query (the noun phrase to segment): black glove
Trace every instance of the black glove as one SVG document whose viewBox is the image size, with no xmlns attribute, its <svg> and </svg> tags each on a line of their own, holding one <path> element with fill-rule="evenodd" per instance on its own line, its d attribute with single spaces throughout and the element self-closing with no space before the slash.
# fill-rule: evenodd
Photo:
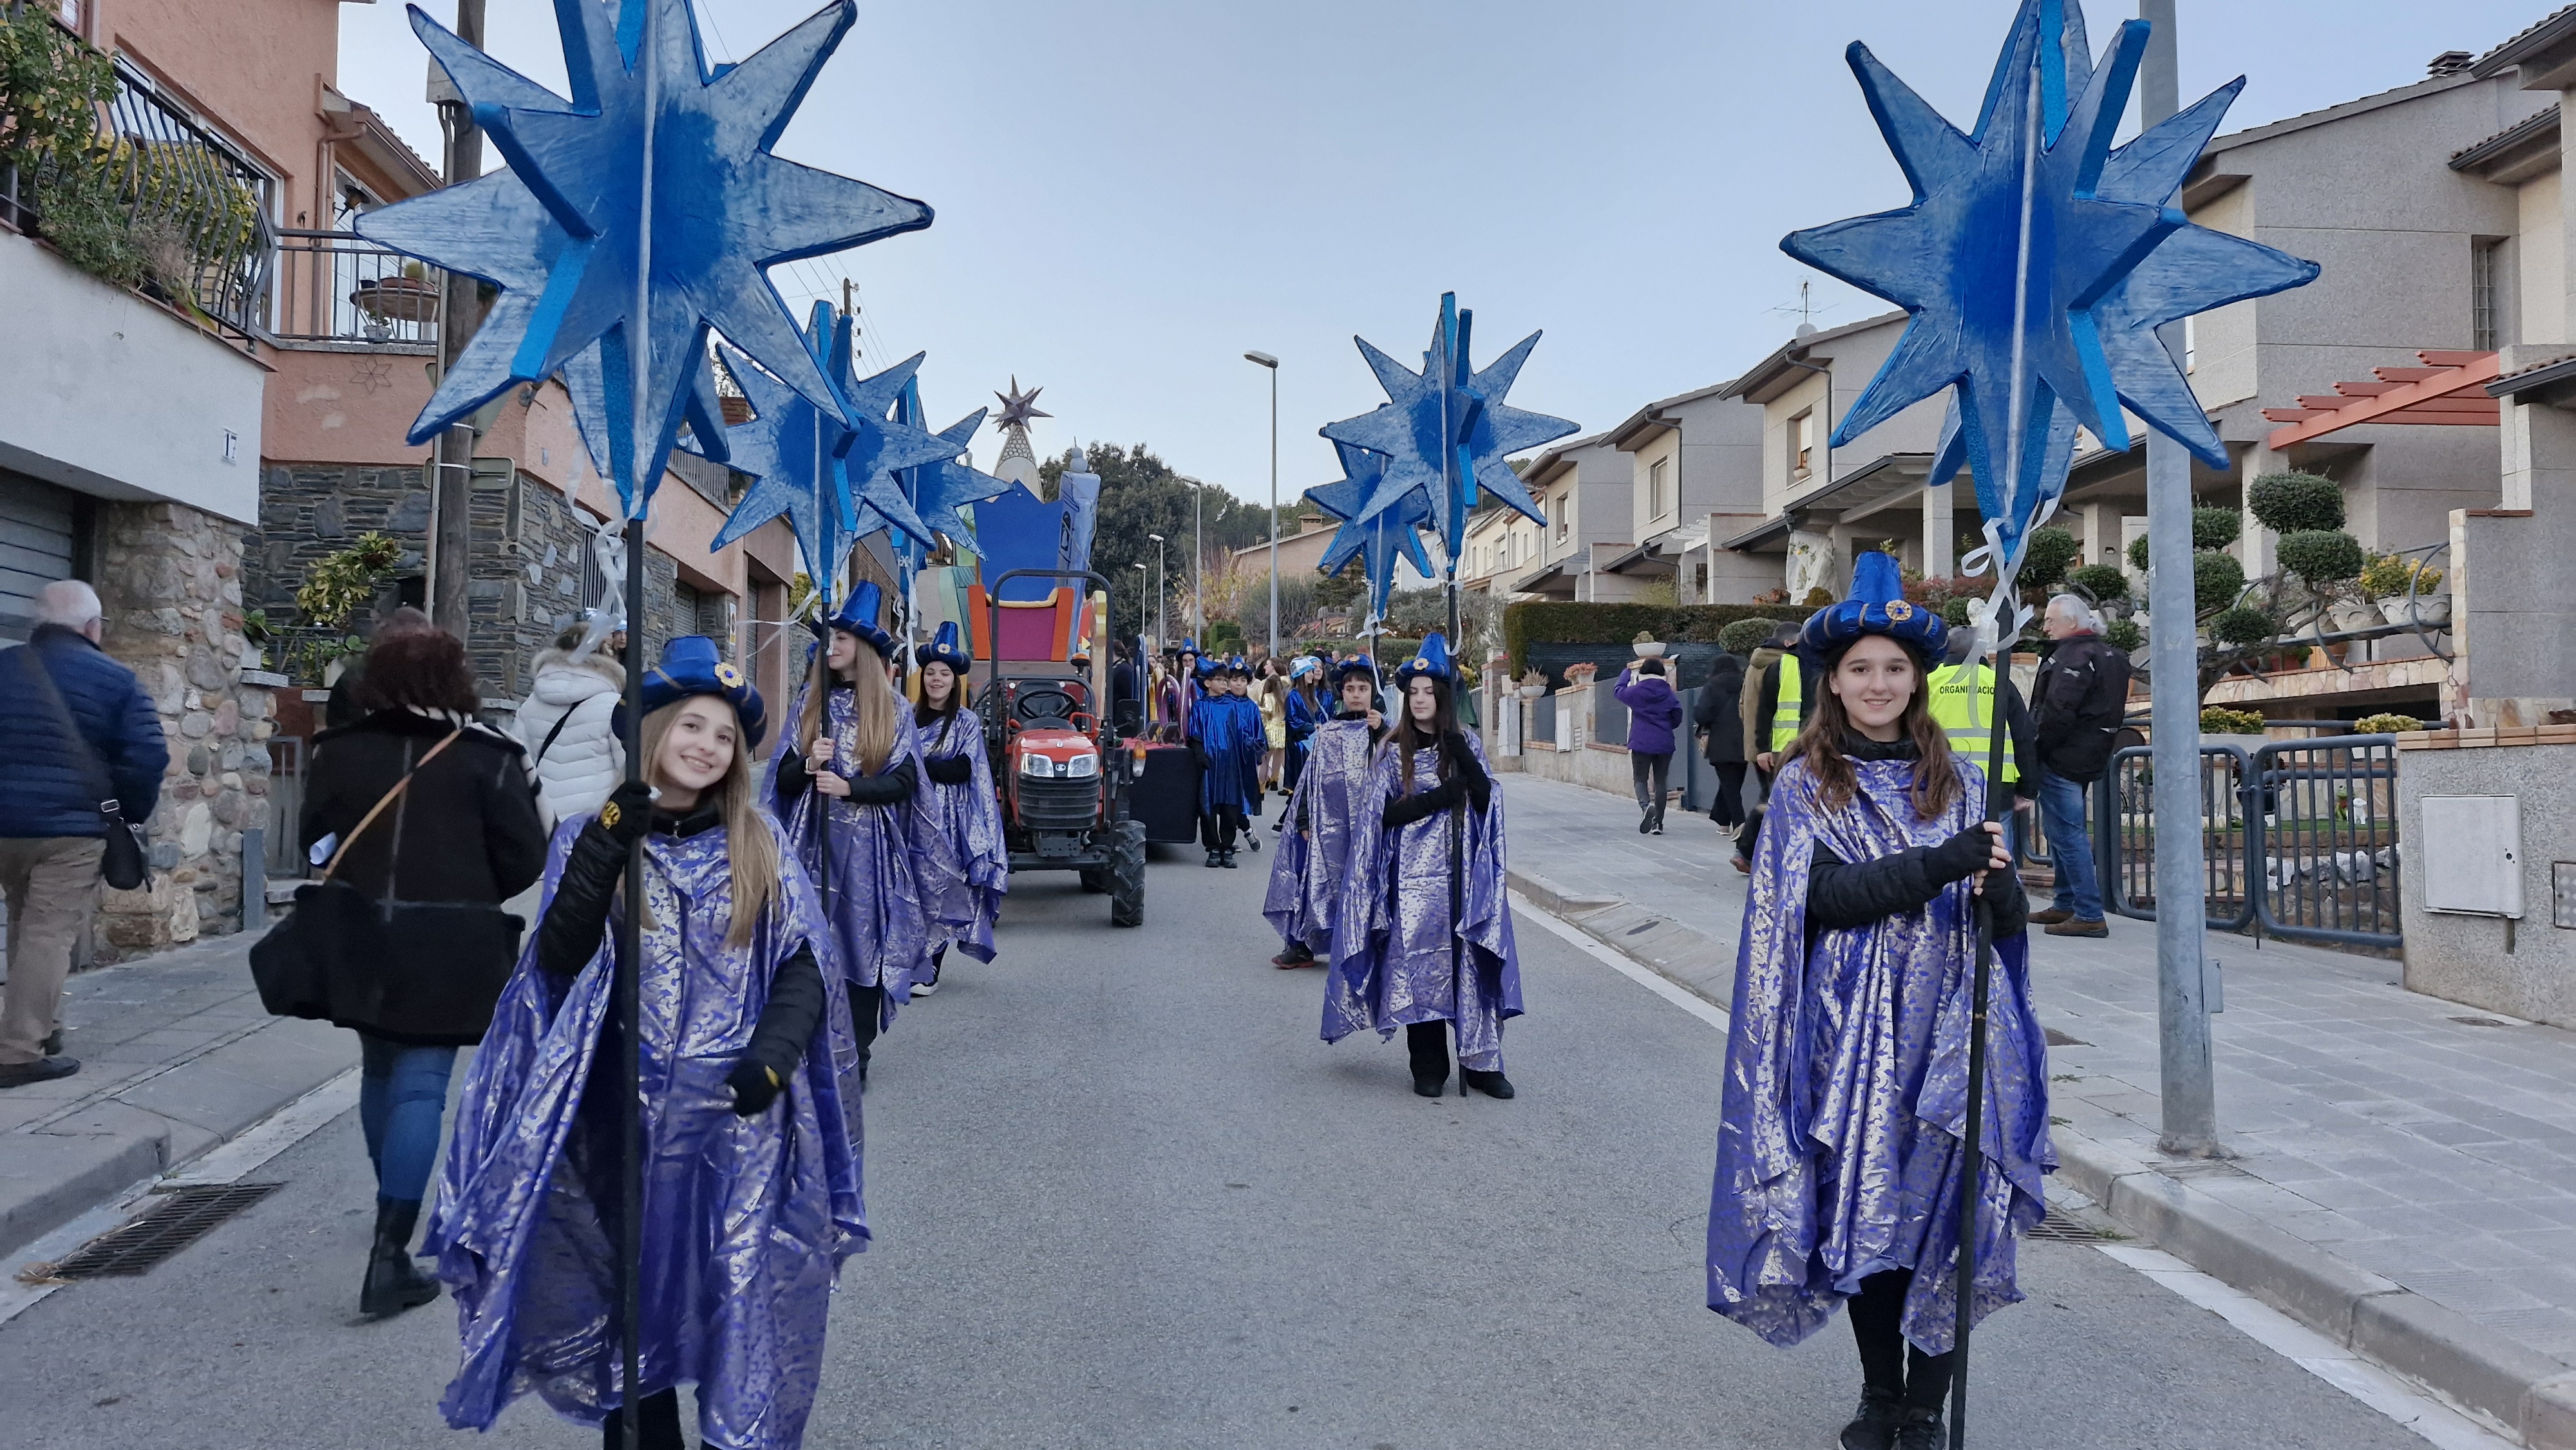
<svg viewBox="0 0 2576 1450">
<path fill-rule="evenodd" d="M 1990 867 L 1992 851 L 1999 840 L 1981 821 L 1962 830 L 1930 852 L 1929 862 L 1933 879 L 1942 883 L 1958 881 Z"/>
<path fill-rule="evenodd" d="M 653 810 L 650 787 L 640 782 L 628 781 L 617 785 L 600 809 L 591 828 L 601 832 L 622 850 L 630 848 L 647 834 L 651 825 Z"/>
<path fill-rule="evenodd" d="M 1440 813 L 1457 804 L 1461 797 L 1462 789 L 1457 782 L 1445 782 L 1439 785 L 1391 800 L 1382 810 L 1382 825 L 1389 830 L 1397 829 Z"/>
<path fill-rule="evenodd" d="M 778 1097 L 781 1085 L 774 1071 L 763 1063 L 746 1056 L 735 1063 L 726 1080 L 733 1093 L 733 1110 L 738 1117 L 750 1118 L 765 1113 Z"/>
<path fill-rule="evenodd" d="M 962 754 L 929 760 L 924 771 L 933 782 L 945 785 L 955 785 L 969 782 L 973 775 L 971 758 Z"/>
</svg>

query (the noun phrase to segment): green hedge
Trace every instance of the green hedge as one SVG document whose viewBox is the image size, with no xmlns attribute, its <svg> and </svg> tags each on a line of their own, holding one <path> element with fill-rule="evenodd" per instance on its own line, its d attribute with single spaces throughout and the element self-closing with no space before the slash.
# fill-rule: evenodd
<svg viewBox="0 0 2576 1450">
<path fill-rule="evenodd" d="M 1675 606 L 1541 601 L 1508 604 L 1503 613 L 1504 646 L 1515 678 L 1527 672 L 1527 647 L 1532 643 L 1627 645 L 1642 629 L 1659 641 L 1715 643 L 1724 626 L 1745 619 L 1768 619 L 1800 623 L 1814 610 L 1805 606 L 1788 604 Z"/>
</svg>

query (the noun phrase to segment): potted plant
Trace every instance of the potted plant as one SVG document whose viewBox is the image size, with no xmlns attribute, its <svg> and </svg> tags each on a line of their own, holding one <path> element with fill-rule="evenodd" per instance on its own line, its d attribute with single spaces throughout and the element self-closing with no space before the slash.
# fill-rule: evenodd
<svg viewBox="0 0 2576 1450">
<path fill-rule="evenodd" d="M 1654 639 L 1652 631 L 1640 630 L 1632 642 L 1636 657 L 1643 659 L 1661 658 L 1666 652 L 1665 644 Z"/>
<path fill-rule="evenodd" d="M 2264 718 L 2257 713 L 2220 706 L 2203 708 L 2200 718 L 2200 738 L 2202 746 L 2219 745 L 2233 746 L 2249 753 L 2269 743 Z"/>
<path fill-rule="evenodd" d="M 2438 591 L 2445 574 L 2424 561 L 2413 561 L 2391 554 L 2374 557 L 2365 567 L 2359 579 L 2363 592 L 2374 600 L 2388 624 L 2404 626 L 2421 623 L 2426 629 L 2448 625 L 2450 614 L 2450 595 Z"/>
<path fill-rule="evenodd" d="M 425 265 L 417 260 L 405 260 L 399 274 L 359 280 L 349 300 L 361 313 L 378 320 L 388 322 L 423 323 L 435 318 L 438 304 L 438 285 L 429 278 Z"/>
</svg>

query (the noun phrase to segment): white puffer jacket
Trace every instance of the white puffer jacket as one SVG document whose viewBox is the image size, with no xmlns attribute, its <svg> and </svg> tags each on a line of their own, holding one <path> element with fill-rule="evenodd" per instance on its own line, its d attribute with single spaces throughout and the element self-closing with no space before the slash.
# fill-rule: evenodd
<svg viewBox="0 0 2576 1450">
<path fill-rule="evenodd" d="M 536 656 L 534 688 L 517 713 L 517 726 L 548 826 L 600 806 L 624 775 L 623 746 L 614 733 L 612 718 L 624 685 L 624 670 L 613 658 L 595 652 L 577 656 L 549 648 Z M 560 721 L 563 727 L 549 747 L 544 743 Z"/>
</svg>

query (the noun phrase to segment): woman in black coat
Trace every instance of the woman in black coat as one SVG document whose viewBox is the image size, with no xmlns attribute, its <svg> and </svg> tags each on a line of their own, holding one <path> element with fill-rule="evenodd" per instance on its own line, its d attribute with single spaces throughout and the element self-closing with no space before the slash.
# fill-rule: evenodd
<svg viewBox="0 0 2576 1450">
<path fill-rule="evenodd" d="M 451 904 L 501 914 L 500 904 L 540 878 L 548 842 L 518 743 L 474 721 L 480 701 L 459 640 L 442 629 L 419 629 L 382 636 L 368 654 L 364 675 L 368 715 L 318 736 L 306 780 L 300 839 L 317 869 L 339 858 L 333 876 L 374 901 Z M 434 1160 L 457 1039 L 407 1032 L 403 1020 L 379 1020 L 362 1029 L 361 1122 L 378 1185 L 376 1234 L 361 1294 L 361 1313 L 384 1316 L 427 1302 L 438 1294 L 435 1280 L 419 1273 L 407 1249 Z M 514 931 L 456 931 L 457 942 L 514 939 Z M 509 962 L 459 963 L 498 984 Z M 359 825 L 408 773 L 411 781 L 362 831 Z"/>
<path fill-rule="evenodd" d="M 1706 758 L 1718 774 L 1718 790 L 1710 813 L 1712 821 L 1731 831 L 1743 823 L 1746 766 L 1740 704 L 1745 672 L 1744 659 L 1730 652 L 1720 652 L 1701 686 L 1693 716 L 1693 726 L 1702 739 Z"/>
</svg>

